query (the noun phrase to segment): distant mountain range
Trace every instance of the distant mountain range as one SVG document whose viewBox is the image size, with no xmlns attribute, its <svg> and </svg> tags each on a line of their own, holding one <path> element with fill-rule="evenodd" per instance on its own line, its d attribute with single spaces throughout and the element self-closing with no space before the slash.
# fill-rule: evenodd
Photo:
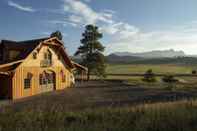
<svg viewBox="0 0 197 131">
<path fill-rule="evenodd" d="M 138 53 L 124 52 L 116 52 L 109 55 L 124 56 L 131 56 L 135 57 L 150 58 L 162 58 L 166 57 L 167 58 L 179 57 L 188 56 L 182 51 L 176 51 L 172 49 L 168 50 L 164 50 L 162 51 L 158 50 L 147 52 Z"/>
<path fill-rule="evenodd" d="M 122 52 L 116 52 L 111 54 L 107 56 L 106 55 L 106 59 L 108 63 L 125 64 L 177 64 L 188 65 L 192 65 L 197 64 L 197 56 L 193 55 L 187 55 L 182 51 L 176 51 L 172 49 L 168 50 L 160 51 L 154 51 L 138 53 Z"/>
</svg>

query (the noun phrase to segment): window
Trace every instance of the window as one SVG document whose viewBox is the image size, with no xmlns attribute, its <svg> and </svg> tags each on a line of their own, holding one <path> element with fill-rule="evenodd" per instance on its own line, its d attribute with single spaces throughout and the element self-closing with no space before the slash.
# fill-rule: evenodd
<svg viewBox="0 0 197 131">
<path fill-rule="evenodd" d="M 36 59 L 37 57 L 37 53 L 35 52 L 33 52 L 33 59 Z"/>
<path fill-rule="evenodd" d="M 31 79 L 27 78 L 25 79 L 24 80 L 24 89 L 28 89 L 31 88 Z"/>
<path fill-rule="evenodd" d="M 39 82 L 41 86 L 43 83 L 43 77 L 41 73 L 39 76 Z"/>
<path fill-rule="evenodd" d="M 44 58 L 46 61 L 47 57 L 47 53 L 44 53 Z"/>
<path fill-rule="evenodd" d="M 42 61 L 41 62 L 41 67 L 48 67 L 52 65 L 52 52 L 51 54 L 50 50 L 46 50 L 48 51 L 44 53 L 44 57 Z"/>
<path fill-rule="evenodd" d="M 45 71 L 43 74 L 40 74 L 39 79 L 40 86 L 41 85 L 46 85 L 48 82 L 48 80 L 46 76 L 46 75 Z"/>
<path fill-rule="evenodd" d="M 31 82 L 33 75 L 33 74 L 28 72 L 27 75 L 27 76 L 24 80 L 24 89 L 28 89 L 31 88 Z"/>
<path fill-rule="evenodd" d="M 62 69 L 60 72 L 60 73 L 62 80 L 63 84 L 66 80 L 66 77 Z"/>
<path fill-rule="evenodd" d="M 52 54 L 50 50 L 46 50 L 48 51 L 44 53 L 44 59 L 47 60 L 52 61 Z"/>
</svg>

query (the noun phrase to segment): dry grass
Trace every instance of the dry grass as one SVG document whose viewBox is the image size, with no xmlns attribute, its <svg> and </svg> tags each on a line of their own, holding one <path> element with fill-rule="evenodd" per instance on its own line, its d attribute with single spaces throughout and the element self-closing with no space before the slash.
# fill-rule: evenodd
<svg viewBox="0 0 197 131">
<path fill-rule="evenodd" d="M 111 131 L 126 131 L 130 130 L 137 131 L 175 131 L 193 131 L 197 130 L 197 124 L 196 126 L 197 118 L 197 101 L 181 101 L 179 102 L 175 102 L 152 104 L 146 104 L 134 107 L 119 107 L 113 108 L 111 107 L 95 109 L 87 109 L 79 111 L 65 111 L 60 105 L 58 106 L 51 105 L 51 108 L 43 110 L 40 110 L 32 108 L 24 111 L 14 111 L 10 109 L 5 110 L 0 113 L 0 130 L 18 130 L 23 131 L 27 130 L 32 131 L 36 130 L 38 131 L 53 130 L 57 130 L 61 131 L 65 130 L 74 131 Z"/>
<path fill-rule="evenodd" d="M 93 81 L 80 86 L 80 88 L 70 88 L 63 91 L 48 93 L 41 95 L 16 101 L 1 108 L 0 111 L 0 131 L 14 130 L 21 131 L 29 130 L 30 131 L 41 131 L 56 130 L 61 131 L 65 130 L 74 131 L 126 131 L 130 130 L 137 131 L 180 131 L 193 131 L 197 130 L 196 121 L 197 123 L 197 101 L 193 100 L 181 100 L 190 98 L 194 99 L 197 94 L 193 91 L 170 91 L 161 89 L 136 87 L 125 84 L 120 81 Z M 171 101 L 176 101 L 179 100 L 179 102 L 168 102 Z"/>
</svg>

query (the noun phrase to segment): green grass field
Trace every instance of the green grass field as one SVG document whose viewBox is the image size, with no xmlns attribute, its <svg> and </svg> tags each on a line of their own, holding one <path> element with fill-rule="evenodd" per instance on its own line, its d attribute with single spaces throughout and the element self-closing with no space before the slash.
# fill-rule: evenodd
<svg viewBox="0 0 197 131">
<path fill-rule="evenodd" d="M 165 64 L 161 65 L 152 65 L 148 64 L 146 65 L 136 64 L 138 65 L 130 64 L 108 64 L 107 67 L 106 72 L 107 70 L 107 74 L 142 74 L 146 72 L 147 70 L 152 69 L 153 73 L 157 74 L 191 74 L 192 70 L 197 70 L 197 66 L 193 66 L 177 65 L 169 65 Z M 107 76 L 107 79 L 114 79 L 125 80 L 129 82 L 130 84 L 139 85 L 145 85 L 151 87 L 155 87 L 153 86 L 160 87 L 167 86 L 162 82 L 161 78 L 163 77 L 157 77 L 157 82 L 149 84 L 145 82 L 141 81 L 143 77 L 131 76 L 133 77 L 126 76 L 122 75 L 124 76 Z M 195 77 L 178 77 L 177 80 L 178 78 L 180 82 L 176 84 L 177 86 L 192 87 L 193 87 L 197 85 L 197 78 Z"/>
<path fill-rule="evenodd" d="M 162 73 L 166 74 L 171 73 L 173 74 L 178 73 L 190 73 L 193 71 L 191 70 L 196 70 L 197 68 L 197 66 L 190 66 L 174 65 L 142 65 L 138 64 L 140 65 L 126 64 L 108 64 L 107 67 L 107 73 L 114 74 L 122 74 L 139 73 L 143 73 L 149 69 L 152 69 L 154 73 Z"/>
</svg>

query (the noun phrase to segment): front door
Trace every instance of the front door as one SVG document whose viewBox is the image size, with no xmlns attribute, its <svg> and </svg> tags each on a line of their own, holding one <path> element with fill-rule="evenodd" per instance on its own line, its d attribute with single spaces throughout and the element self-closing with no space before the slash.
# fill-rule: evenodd
<svg viewBox="0 0 197 131">
<path fill-rule="evenodd" d="M 55 85 L 56 81 L 55 73 L 51 71 L 44 71 L 40 76 L 40 82 L 41 88 L 41 92 L 45 92 L 55 90 L 55 89 L 56 83 Z"/>
<path fill-rule="evenodd" d="M 51 90 L 55 90 L 55 73 L 51 72 L 47 74 L 48 76 L 47 82 L 48 80 L 47 84 L 47 88 L 50 88 Z"/>
</svg>

